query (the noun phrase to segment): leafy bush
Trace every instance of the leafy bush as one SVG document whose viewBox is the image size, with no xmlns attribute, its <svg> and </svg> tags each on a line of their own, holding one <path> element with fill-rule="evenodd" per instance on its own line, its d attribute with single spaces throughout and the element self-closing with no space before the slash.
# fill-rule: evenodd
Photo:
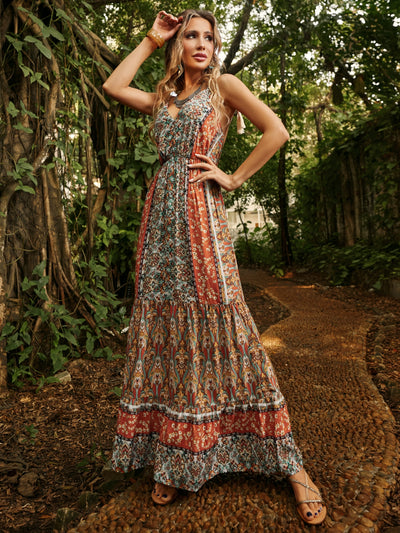
<svg viewBox="0 0 400 533">
<path fill-rule="evenodd" d="M 21 388 L 26 380 L 41 387 L 45 383 L 57 381 L 53 375 L 58 372 L 69 359 L 80 357 L 84 353 L 93 357 L 105 357 L 110 360 L 115 357 L 110 347 L 103 345 L 102 340 L 104 336 L 111 333 L 115 330 L 120 331 L 128 322 L 126 310 L 114 296 L 104 288 L 102 281 L 107 272 L 106 265 L 101 265 L 92 260 L 89 265 L 82 265 L 87 273 L 87 266 L 91 274 L 91 279 L 81 278 L 78 282 L 81 296 L 86 300 L 90 309 L 92 328 L 85 317 L 78 318 L 61 303 L 51 301 L 47 293 L 49 277 L 42 275 L 45 267 L 45 261 L 36 266 L 33 272 L 34 279 L 24 279 L 22 285 L 24 303 L 22 316 L 19 322 L 7 322 L 2 331 L 0 341 L 5 343 L 8 359 L 8 372 L 13 385 Z"/>
<path fill-rule="evenodd" d="M 351 283 L 358 283 L 372 287 L 378 290 L 381 289 L 383 281 L 387 279 L 400 277 L 400 246 L 391 244 L 380 247 L 373 247 L 364 243 L 360 242 L 353 246 L 345 248 L 340 248 L 331 244 L 327 244 L 320 246 L 310 246 L 308 250 L 307 265 L 326 274 L 328 278 L 333 285 L 341 285 Z"/>
<path fill-rule="evenodd" d="M 266 268 L 276 275 L 281 276 L 284 274 L 284 270 L 283 263 L 280 256 L 279 244 L 278 228 L 272 225 L 267 225 L 262 228 L 257 227 L 245 235 L 244 231 L 240 232 L 239 236 L 235 241 L 235 250 L 238 263 L 241 266 L 252 266 Z"/>
</svg>

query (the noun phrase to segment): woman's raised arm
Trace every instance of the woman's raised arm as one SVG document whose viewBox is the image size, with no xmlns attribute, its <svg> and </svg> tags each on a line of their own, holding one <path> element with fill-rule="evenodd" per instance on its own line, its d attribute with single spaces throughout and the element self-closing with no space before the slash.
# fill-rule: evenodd
<svg viewBox="0 0 400 533">
<path fill-rule="evenodd" d="M 146 114 L 152 114 L 155 94 L 144 91 L 131 87 L 130 85 L 142 63 L 146 60 L 157 47 L 157 39 L 161 43 L 171 38 L 180 27 L 181 22 L 178 18 L 166 13 L 165 11 L 161 11 L 157 16 L 152 27 L 155 37 L 150 36 L 146 36 L 140 44 L 126 57 L 103 84 L 104 91 L 110 96 L 119 102 L 133 108 Z"/>
</svg>

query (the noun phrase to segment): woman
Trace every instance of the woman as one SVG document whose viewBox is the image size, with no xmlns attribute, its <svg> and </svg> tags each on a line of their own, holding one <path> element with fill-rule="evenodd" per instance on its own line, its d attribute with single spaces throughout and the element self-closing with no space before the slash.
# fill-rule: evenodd
<svg viewBox="0 0 400 533">
<path fill-rule="evenodd" d="M 320 524 L 327 514 L 320 494 L 303 469 L 301 455 L 293 440 L 286 405 L 269 360 L 264 351 L 255 325 L 243 298 L 235 257 L 229 234 L 221 190 L 233 191 L 265 164 L 288 138 L 288 134 L 278 117 L 251 93 L 241 81 L 232 75 L 220 75 L 218 58 L 221 42 L 214 16 L 210 12 L 187 10 L 177 18 L 161 10 L 146 37 L 109 77 L 103 87 L 109 95 L 125 105 L 155 117 L 154 132 L 161 163 L 146 198 L 138 247 L 136 270 L 136 295 L 129 332 L 126 368 L 113 455 L 113 468 L 125 472 L 151 464 L 154 468 L 155 485 L 152 497 L 157 504 L 170 503 L 176 498 L 178 488 L 196 491 L 209 479 L 222 472 L 245 471 L 286 474 L 293 487 L 300 517 L 308 524 Z M 231 176 L 218 169 L 217 164 L 231 118 L 235 111 L 243 113 L 262 133 L 262 138 L 247 158 Z M 166 77 L 158 84 L 156 93 L 148 93 L 129 86 L 139 67 L 166 40 Z"/>
</svg>

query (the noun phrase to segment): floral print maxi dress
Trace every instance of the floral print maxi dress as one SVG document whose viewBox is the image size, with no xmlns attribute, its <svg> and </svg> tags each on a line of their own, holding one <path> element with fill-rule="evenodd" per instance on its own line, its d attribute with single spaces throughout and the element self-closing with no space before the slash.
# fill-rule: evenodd
<svg viewBox="0 0 400 533">
<path fill-rule="evenodd" d="M 248 308 L 244 300 L 221 191 L 216 182 L 190 183 L 191 171 L 187 164 L 198 161 L 195 154 L 206 154 L 217 164 L 224 141 L 223 131 L 216 123 L 208 88 L 184 104 L 175 120 L 164 106 L 156 118 L 154 131 L 162 165 L 151 185 L 145 203 L 137 254 L 135 299 L 128 337 L 127 360 L 112 460 L 114 470 L 125 472 L 152 464 L 156 482 L 196 492 L 207 480 L 220 473 L 246 471 L 292 475 L 301 469 L 302 459 L 293 439 L 286 404 Z"/>
</svg>

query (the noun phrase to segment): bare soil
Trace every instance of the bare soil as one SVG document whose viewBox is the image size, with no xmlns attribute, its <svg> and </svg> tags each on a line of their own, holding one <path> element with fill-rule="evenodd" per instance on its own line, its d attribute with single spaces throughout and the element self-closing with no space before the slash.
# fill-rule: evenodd
<svg viewBox="0 0 400 533">
<path fill-rule="evenodd" d="M 9 396 L 0 400 L 0 531 L 6 533 L 54 532 L 57 510 L 68 507 L 76 513 L 70 525 L 75 526 L 81 518 L 93 512 L 130 485 L 129 477 L 111 483 L 103 470 L 110 456 L 118 406 L 117 388 L 121 385 L 124 360 L 120 358 L 112 361 L 79 359 L 71 362 L 67 367 L 73 380 L 65 385 L 57 384 L 47 385 L 37 392 L 34 387 L 28 385 L 22 390 L 11 390 Z M 372 375 L 380 377 L 376 382 L 396 418 L 399 438 L 400 434 L 400 403 L 393 392 L 393 383 L 400 384 L 400 301 L 377 294 L 358 287 L 330 287 L 321 276 L 305 273 L 292 273 L 286 276 L 297 283 L 314 284 L 315 288 L 327 297 L 342 300 L 362 309 L 375 318 L 367 338 L 367 357 Z M 286 316 L 287 311 L 256 288 L 244 285 L 245 296 L 258 327 L 262 331 Z M 400 525 L 400 490 L 399 483 L 390 502 L 391 509 L 386 518 L 387 527 Z M 378 365 L 373 356 L 377 344 L 376 339 L 381 330 L 382 319 L 391 315 L 391 327 L 386 328 L 379 341 L 383 358 Z M 125 353 L 123 343 L 114 347 L 116 355 Z M 87 492 L 95 493 L 93 502 L 88 501 Z M 387 379 L 381 380 L 383 373 Z"/>
</svg>

